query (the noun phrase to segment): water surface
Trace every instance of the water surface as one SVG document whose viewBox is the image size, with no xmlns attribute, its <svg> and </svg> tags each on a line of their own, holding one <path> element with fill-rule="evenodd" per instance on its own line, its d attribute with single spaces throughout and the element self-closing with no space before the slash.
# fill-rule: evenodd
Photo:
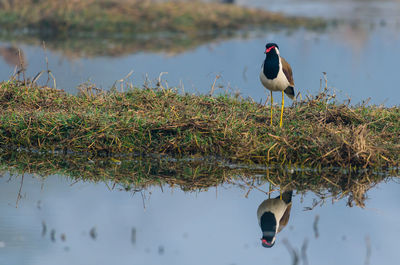
<svg viewBox="0 0 400 265">
<path fill-rule="evenodd" d="M 23 50 L 28 65 L 27 76 L 35 76 L 39 71 L 48 69 L 44 58 L 48 57 L 48 66 L 56 78 L 57 87 L 76 94 L 78 85 L 90 81 L 105 89 L 109 89 L 116 81 L 122 79 L 133 69 L 133 73 L 126 81 L 141 87 L 147 78 L 155 84 L 161 72 L 168 72 L 163 75 L 164 86 L 177 87 L 182 91 L 205 93 L 209 92 L 216 76 L 221 76 L 217 83 L 216 93 L 233 92 L 237 91 L 244 97 L 250 96 L 258 102 L 267 98 L 258 76 L 264 56 L 264 47 L 266 42 L 275 42 L 279 44 L 281 53 L 292 65 L 296 88 L 303 96 L 317 93 L 321 86 L 320 81 L 323 71 L 327 73 L 329 87 L 336 88 L 339 100 L 351 98 L 354 104 L 369 98 L 372 104 L 399 105 L 400 91 L 396 86 L 397 80 L 397 63 L 400 59 L 400 18 L 394 15 L 399 8 L 398 2 L 392 1 L 333 1 L 268 1 L 269 5 L 256 0 L 237 3 L 266 8 L 293 14 L 296 9 L 300 15 L 317 16 L 321 14 L 315 6 L 319 7 L 331 18 L 338 18 L 341 22 L 337 26 L 315 31 L 302 29 L 292 30 L 261 29 L 251 33 L 234 35 L 230 38 L 210 40 L 179 49 L 181 44 L 164 44 L 162 39 L 125 41 L 123 45 L 117 41 L 118 51 L 107 52 L 114 44 L 108 44 L 103 52 L 91 54 L 92 42 L 79 40 L 79 46 L 74 46 L 74 40 L 64 40 L 67 46 L 47 44 L 47 54 L 38 40 L 29 42 L 13 40 L 0 42 L 1 47 L 17 46 Z M 7 80 L 14 71 L 14 66 L 0 59 L 0 80 Z M 48 76 L 44 75 L 39 79 L 42 83 L 46 82 Z M 336 7 L 347 8 L 350 12 L 344 12 Z M 146 48 L 146 42 L 151 43 L 150 48 Z M 276 94 L 275 98 L 279 100 L 280 96 Z"/>
<path fill-rule="evenodd" d="M 0 264 L 161 264 L 253 264 L 268 261 L 277 264 L 292 264 L 292 259 L 288 251 L 285 240 L 299 253 L 300 262 L 302 258 L 301 249 L 306 244 L 306 258 L 310 264 L 391 264 L 400 258 L 397 245 L 397 239 L 400 232 L 399 185 L 394 182 L 383 183 L 369 192 L 369 199 L 365 209 L 347 207 L 344 199 L 333 204 L 328 200 L 322 207 L 318 206 L 310 211 L 304 211 L 305 207 L 312 206 L 315 195 L 309 193 L 304 196 L 298 194 L 293 197 L 293 204 L 289 225 L 278 235 L 276 245 L 270 249 L 263 248 L 260 243 L 260 229 L 257 222 L 256 211 L 258 206 L 267 196 L 263 193 L 254 189 L 245 197 L 247 190 L 236 186 L 228 185 L 203 192 L 184 192 L 175 187 L 154 187 L 142 192 L 135 193 L 112 189 L 103 183 L 73 182 L 59 176 L 50 176 L 46 179 L 26 174 L 21 191 L 22 198 L 16 203 L 18 193 L 21 187 L 21 176 L 10 177 L 7 172 L 0 179 L 0 208 L 2 213 L 0 220 Z M 54 228 L 54 243 L 50 233 Z M 65 235 L 66 241 L 61 241 L 61 234 Z M 96 237 L 90 235 L 93 227 Z M 47 229 L 44 234 L 43 221 Z M 315 225 L 319 233 L 316 237 Z M 316 215 L 320 219 L 315 223 Z M 132 228 L 135 235 L 132 240 Z"/>
</svg>

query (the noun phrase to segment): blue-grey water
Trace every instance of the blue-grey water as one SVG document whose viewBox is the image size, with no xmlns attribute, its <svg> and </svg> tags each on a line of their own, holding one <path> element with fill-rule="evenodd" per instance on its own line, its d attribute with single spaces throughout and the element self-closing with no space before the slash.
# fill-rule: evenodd
<svg viewBox="0 0 400 265">
<path fill-rule="evenodd" d="M 47 70 L 45 57 L 47 53 L 49 68 L 55 76 L 57 87 L 76 94 L 78 85 L 88 81 L 95 83 L 98 87 L 109 89 L 112 85 L 133 70 L 133 74 L 126 81 L 137 86 L 142 86 L 146 77 L 155 82 L 161 72 L 168 72 L 161 77 L 172 87 L 177 87 L 187 92 L 209 93 L 216 75 L 222 76 L 216 83 L 224 87 L 216 90 L 216 93 L 239 91 L 243 97 L 249 96 L 258 101 L 266 99 L 266 94 L 259 80 L 259 72 L 264 56 L 264 46 L 266 42 L 275 42 L 279 44 L 282 56 L 292 65 L 297 92 L 301 92 L 303 97 L 309 93 L 314 94 L 320 90 L 320 81 L 323 71 L 327 73 L 329 87 L 333 88 L 337 93 L 339 100 L 351 99 L 354 104 L 370 98 L 370 103 L 391 106 L 399 104 L 400 92 L 397 85 L 397 63 L 400 59 L 400 17 L 396 15 L 400 9 L 399 1 L 254 1 L 239 1 L 238 3 L 260 8 L 267 8 L 292 14 L 298 9 L 300 15 L 317 16 L 324 15 L 329 18 L 338 18 L 342 22 L 338 26 L 319 31 L 310 31 L 306 29 L 273 31 L 262 29 L 247 35 L 224 40 L 213 41 L 178 52 L 163 48 L 156 52 L 141 50 L 116 56 L 89 56 L 72 55 L 69 51 L 47 49 L 46 54 L 41 45 L 31 45 L 16 41 L 2 41 L 0 47 L 17 46 L 23 50 L 27 63 L 27 75 L 32 77 L 42 70 Z M 0 59 L 0 80 L 7 80 L 14 71 L 14 67 Z M 41 75 L 40 81 L 47 81 L 47 75 Z M 280 95 L 276 94 L 275 98 L 279 101 Z"/>
<path fill-rule="evenodd" d="M 281 12 L 292 15 L 313 17 L 318 16 L 318 17 L 342 19 L 349 21 L 361 20 L 365 22 L 382 21 L 389 22 L 397 22 L 399 18 L 398 16 L 400 9 L 399 2 L 395 0 L 382 0 L 378 1 L 372 0 L 270 0 L 266 1 L 260 0 L 236 0 L 237 4 L 258 8 L 265 8 L 272 11 Z"/>
<path fill-rule="evenodd" d="M 0 180 L 0 264 L 137 264 L 228 264 L 292 264 L 292 259 L 284 242 L 288 242 L 299 254 L 300 264 L 395 264 L 400 257 L 398 249 L 398 237 L 400 233 L 399 184 L 394 182 L 383 183 L 369 192 L 365 209 L 346 206 L 346 199 L 333 203 L 328 199 L 322 207 L 318 206 L 310 211 L 304 211 L 305 207 L 312 206 L 313 193 L 302 196 L 298 194 L 293 197 L 293 205 L 288 226 L 278 235 L 276 245 L 268 250 L 260 245 L 260 229 L 257 222 L 256 211 L 258 206 L 267 196 L 255 189 L 246 197 L 247 189 L 230 186 L 211 188 L 206 192 L 185 193 L 177 188 L 164 187 L 163 191 L 158 187 L 148 189 L 144 194 L 120 191 L 116 188 L 112 190 L 103 183 L 97 184 L 69 181 L 59 176 L 51 176 L 44 180 L 28 174 L 24 176 L 20 199 L 16 209 L 17 197 L 21 184 L 21 176 L 11 178 L 6 173 Z M 308 263 L 304 263 L 301 250 L 303 243 L 307 242 L 305 253 Z M 316 216 L 320 217 L 317 223 L 318 239 L 313 228 Z M 89 233 L 94 227 L 95 239 Z M 54 243 L 51 238 L 51 232 L 54 228 Z M 47 232 L 43 234 L 43 221 Z M 60 240 L 63 233 L 66 241 Z M 135 235 L 132 241 L 132 228 Z"/>
</svg>

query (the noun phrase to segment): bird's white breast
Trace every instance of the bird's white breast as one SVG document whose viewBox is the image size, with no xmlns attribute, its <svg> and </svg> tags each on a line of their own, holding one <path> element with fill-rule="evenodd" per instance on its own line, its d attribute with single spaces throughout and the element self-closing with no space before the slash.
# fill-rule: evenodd
<svg viewBox="0 0 400 265">
<path fill-rule="evenodd" d="M 272 91 L 282 91 L 286 89 L 290 84 L 285 75 L 282 69 L 281 59 L 279 57 L 279 71 L 277 77 L 273 79 L 268 79 L 264 74 L 264 70 L 263 72 L 264 64 L 262 67 L 260 75 L 260 80 L 264 87 Z"/>
<path fill-rule="evenodd" d="M 279 222 L 282 217 L 284 214 L 288 205 L 282 200 L 278 198 L 274 199 L 268 199 L 261 203 L 257 211 L 258 222 L 259 221 L 260 223 L 261 216 L 266 212 L 271 212 L 274 214 L 277 221 L 277 230 L 278 228 Z"/>
</svg>

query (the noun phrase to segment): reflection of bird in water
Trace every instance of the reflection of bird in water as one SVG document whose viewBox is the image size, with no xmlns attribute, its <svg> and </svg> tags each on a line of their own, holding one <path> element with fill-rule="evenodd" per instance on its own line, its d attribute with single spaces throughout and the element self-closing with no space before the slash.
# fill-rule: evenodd
<svg viewBox="0 0 400 265">
<path fill-rule="evenodd" d="M 0 54 L 3 58 L 6 63 L 13 67 L 17 66 L 20 69 L 25 69 L 26 65 L 26 62 L 24 54 L 22 50 L 14 46 L 10 46 L 6 47 L 0 47 Z"/>
<path fill-rule="evenodd" d="M 257 218 L 263 234 L 262 239 L 262 246 L 269 248 L 273 246 L 276 238 L 276 234 L 280 232 L 287 224 L 290 216 L 291 205 L 292 191 L 287 191 L 282 194 L 282 200 L 279 196 L 273 199 L 268 199 L 262 202 L 258 208 L 257 213 Z"/>
</svg>

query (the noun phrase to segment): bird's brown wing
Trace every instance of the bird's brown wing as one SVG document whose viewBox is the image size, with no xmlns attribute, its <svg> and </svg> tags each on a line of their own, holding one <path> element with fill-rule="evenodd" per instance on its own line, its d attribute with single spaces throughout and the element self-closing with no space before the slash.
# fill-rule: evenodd
<svg viewBox="0 0 400 265">
<path fill-rule="evenodd" d="M 287 207 L 282 217 L 279 222 L 278 234 L 286 225 L 287 225 L 290 217 L 290 213 L 292 204 L 290 203 Z"/>
<path fill-rule="evenodd" d="M 281 56 L 282 69 L 286 77 L 290 84 L 290 85 L 294 87 L 294 83 L 292 71 L 291 67 L 287 61 L 282 57 Z"/>
</svg>

